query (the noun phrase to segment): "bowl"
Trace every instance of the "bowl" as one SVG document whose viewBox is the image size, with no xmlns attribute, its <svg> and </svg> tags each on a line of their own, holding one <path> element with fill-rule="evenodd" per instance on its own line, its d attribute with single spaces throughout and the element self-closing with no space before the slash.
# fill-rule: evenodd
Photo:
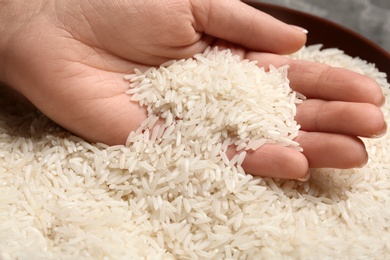
<svg viewBox="0 0 390 260">
<path fill-rule="evenodd" d="M 353 57 L 360 57 L 360 58 L 376 65 L 379 70 L 386 73 L 390 78 L 390 54 L 385 50 L 373 42 L 361 35 L 332 21 L 299 11 L 280 6 L 252 1 L 244 1 L 248 4 L 286 23 L 303 27 L 309 31 L 307 45 L 318 44 L 323 44 L 324 48 L 338 48 L 342 50 L 347 54 Z"/>
</svg>

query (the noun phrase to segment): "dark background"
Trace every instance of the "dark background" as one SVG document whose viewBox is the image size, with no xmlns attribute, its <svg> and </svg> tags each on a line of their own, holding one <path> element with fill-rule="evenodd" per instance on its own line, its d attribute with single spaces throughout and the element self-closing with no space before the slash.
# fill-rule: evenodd
<svg viewBox="0 0 390 260">
<path fill-rule="evenodd" d="M 374 42 L 380 46 L 388 52 L 390 52 L 390 0 L 256 0 L 259 2 L 274 4 L 283 6 L 309 13 L 330 20 L 346 27 L 360 34 Z"/>
</svg>

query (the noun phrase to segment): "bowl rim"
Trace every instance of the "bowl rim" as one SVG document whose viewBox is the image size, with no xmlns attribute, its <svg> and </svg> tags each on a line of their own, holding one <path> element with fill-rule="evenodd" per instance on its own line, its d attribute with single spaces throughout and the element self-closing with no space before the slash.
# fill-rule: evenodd
<svg viewBox="0 0 390 260">
<path fill-rule="evenodd" d="M 390 59 L 390 53 L 378 44 L 359 33 L 347 27 L 326 18 L 325 18 L 311 14 L 306 12 L 291 8 L 280 5 L 261 2 L 254 0 L 245 0 L 244 2 L 253 6 L 257 8 L 261 11 L 260 7 L 266 7 L 285 12 L 287 12 L 302 16 L 306 16 L 314 20 L 321 22 L 327 23 L 334 27 L 335 27 L 348 33 L 359 39 L 376 48 L 386 56 Z"/>
</svg>

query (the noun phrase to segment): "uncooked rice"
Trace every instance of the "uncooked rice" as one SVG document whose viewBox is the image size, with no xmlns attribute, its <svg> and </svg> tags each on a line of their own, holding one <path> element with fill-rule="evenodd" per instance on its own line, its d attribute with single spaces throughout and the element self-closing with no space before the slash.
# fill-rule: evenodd
<svg viewBox="0 0 390 260">
<path fill-rule="evenodd" d="M 364 139 L 370 158 L 367 166 L 357 169 L 311 169 L 311 178 L 307 182 L 253 177 L 243 172 L 241 165 L 247 151 L 268 143 L 301 149 L 293 140 L 300 126 L 294 121 L 295 105 L 305 98 L 289 88 L 287 67 L 264 70 L 251 61 L 240 61 L 228 51 L 209 50 L 190 59 L 172 62 L 144 73 L 139 72 L 126 78 L 132 83 L 128 93 L 136 100 L 148 107 L 149 116 L 138 130 L 130 135 L 125 146 L 110 146 L 89 143 L 60 128 L 36 110 L 11 103 L 2 97 L 0 119 L 0 259 L 262 259 L 390 259 L 390 133 L 379 139 Z M 373 78 L 381 85 L 386 96 L 390 96 L 389 86 L 385 74 L 361 59 L 350 57 L 337 49 L 321 49 L 320 44 L 304 48 L 290 56 L 296 59 L 311 60 L 352 70 Z M 237 155 L 230 159 L 225 155 L 229 145 L 236 145 Z M 386 119 L 390 123 L 390 103 L 381 107 Z"/>
</svg>

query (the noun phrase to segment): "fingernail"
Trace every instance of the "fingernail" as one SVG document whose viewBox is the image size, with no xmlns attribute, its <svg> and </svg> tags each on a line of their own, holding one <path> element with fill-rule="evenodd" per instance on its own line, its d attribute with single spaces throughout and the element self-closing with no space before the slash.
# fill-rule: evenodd
<svg viewBox="0 0 390 260">
<path fill-rule="evenodd" d="M 365 161 L 365 162 L 358 166 L 358 168 L 362 168 L 366 166 L 369 160 L 368 156 L 366 160 Z"/>
<path fill-rule="evenodd" d="M 310 171 L 310 169 L 305 176 L 301 178 L 299 178 L 296 180 L 304 182 L 308 180 L 309 180 L 310 176 L 311 176 Z"/>
<path fill-rule="evenodd" d="M 387 131 L 387 124 L 385 121 L 385 125 L 383 129 L 377 134 L 372 135 L 371 138 L 380 138 L 386 135 Z"/>
<path fill-rule="evenodd" d="M 384 95 L 383 94 L 383 99 L 381 104 L 380 107 L 384 107 L 387 101 L 387 97 Z"/>
<path fill-rule="evenodd" d="M 305 33 L 303 34 L 308 34 L 308 30 L 299 26 L 293 25 L 291 25 L 292 27 L 299 31 Z"/>
</svg>

